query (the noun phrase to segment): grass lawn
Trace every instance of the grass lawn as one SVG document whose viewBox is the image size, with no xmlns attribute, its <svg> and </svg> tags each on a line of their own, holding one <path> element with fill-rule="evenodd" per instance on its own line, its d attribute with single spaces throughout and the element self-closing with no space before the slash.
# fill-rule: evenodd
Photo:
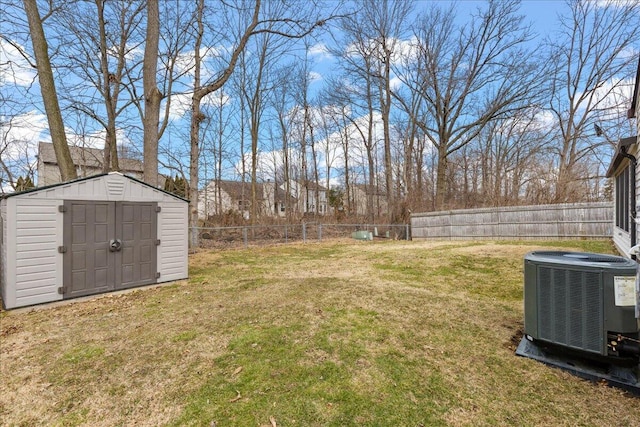
<svg viewBox="0 0 640 427">
<path fill-rule="evenodd" d="M 223 251 L 204 251 L 190 257 L 190 280 L 33 310 L 0 312 L 0 425 L 69 425 L 324 426 L 640 426 L 640 399 L 603 385 L 588 382 L 513 353 L 522 327 L 523 255 L 532 250 L 551 247 L 611 253 L 610 242 L 361 242 L 352 240 Z"/>
</svg>

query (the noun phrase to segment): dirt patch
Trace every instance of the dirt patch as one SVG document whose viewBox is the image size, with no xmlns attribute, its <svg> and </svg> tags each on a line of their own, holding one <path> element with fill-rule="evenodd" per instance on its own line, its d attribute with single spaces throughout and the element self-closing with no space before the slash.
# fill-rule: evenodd
<svg viewBox="0 0 640 427">
<path fill-rule="evenodd" d="M 514 352 L 515 352 L 521 341 L 524 335 L 524 328 L 522 322 L 518 327 L 515 332 L 511 337 L 508 343 L 506 343 L 506 347 L 510 350 Z"/>
</svg>

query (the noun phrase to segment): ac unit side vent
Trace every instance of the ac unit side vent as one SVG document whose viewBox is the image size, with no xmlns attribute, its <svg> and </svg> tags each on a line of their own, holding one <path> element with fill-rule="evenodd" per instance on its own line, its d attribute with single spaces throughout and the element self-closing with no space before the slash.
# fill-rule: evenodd
<svg viewBox="0 0 640 427">
<path fill-rule="evenodd" d="M 560 269 L 540 266 L 538 272 L 538 304 L 539 338 L 555 343 L 587 351 L 599 353 L 602 346 L 603 335 L 602 296 L 600 273 L 565 269 Z"/>
</svg>

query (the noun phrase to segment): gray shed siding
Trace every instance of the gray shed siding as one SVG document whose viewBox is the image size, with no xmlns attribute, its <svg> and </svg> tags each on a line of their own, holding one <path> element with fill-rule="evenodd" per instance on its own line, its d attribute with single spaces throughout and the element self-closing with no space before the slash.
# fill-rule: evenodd
<svg viewBox="0 0 640 427">
<path fill-rule="evenodd" d="M 116 201 L 156 202 L 161 210 L 158 216 L 158 238 L 161 242 L 157 249 L 158 271 L 160 275 L 157 282 L 163 282 L 188 278 L 188 202 L 117 173 L 103 175 L 19 194 L 2 200 L 3 235 L 2 240 L 2 296 L 6 309 L 60 300 L 64 297 L 57 292 L 63 281 L 63 255 L 58 252 L 58 247 L 63 245 L 63 213 L 57 209 L 66 200 Z"/>
</svg>

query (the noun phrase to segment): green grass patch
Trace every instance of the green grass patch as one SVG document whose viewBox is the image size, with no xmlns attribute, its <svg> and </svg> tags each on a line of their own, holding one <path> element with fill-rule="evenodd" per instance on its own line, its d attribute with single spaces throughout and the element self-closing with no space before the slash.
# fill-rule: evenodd
<svg viewBox="0 0 640 427">
<path fill-rule="evenodd" d="M 90 345 L 81 345 L 83 346 L 78 346 L 64 353 L 62 357 L 63 360 L 68 363 L 77 364 L 84 362 L 103 355 L 104 353 L 104 348 L 98 346 Z"/>
</svg>

